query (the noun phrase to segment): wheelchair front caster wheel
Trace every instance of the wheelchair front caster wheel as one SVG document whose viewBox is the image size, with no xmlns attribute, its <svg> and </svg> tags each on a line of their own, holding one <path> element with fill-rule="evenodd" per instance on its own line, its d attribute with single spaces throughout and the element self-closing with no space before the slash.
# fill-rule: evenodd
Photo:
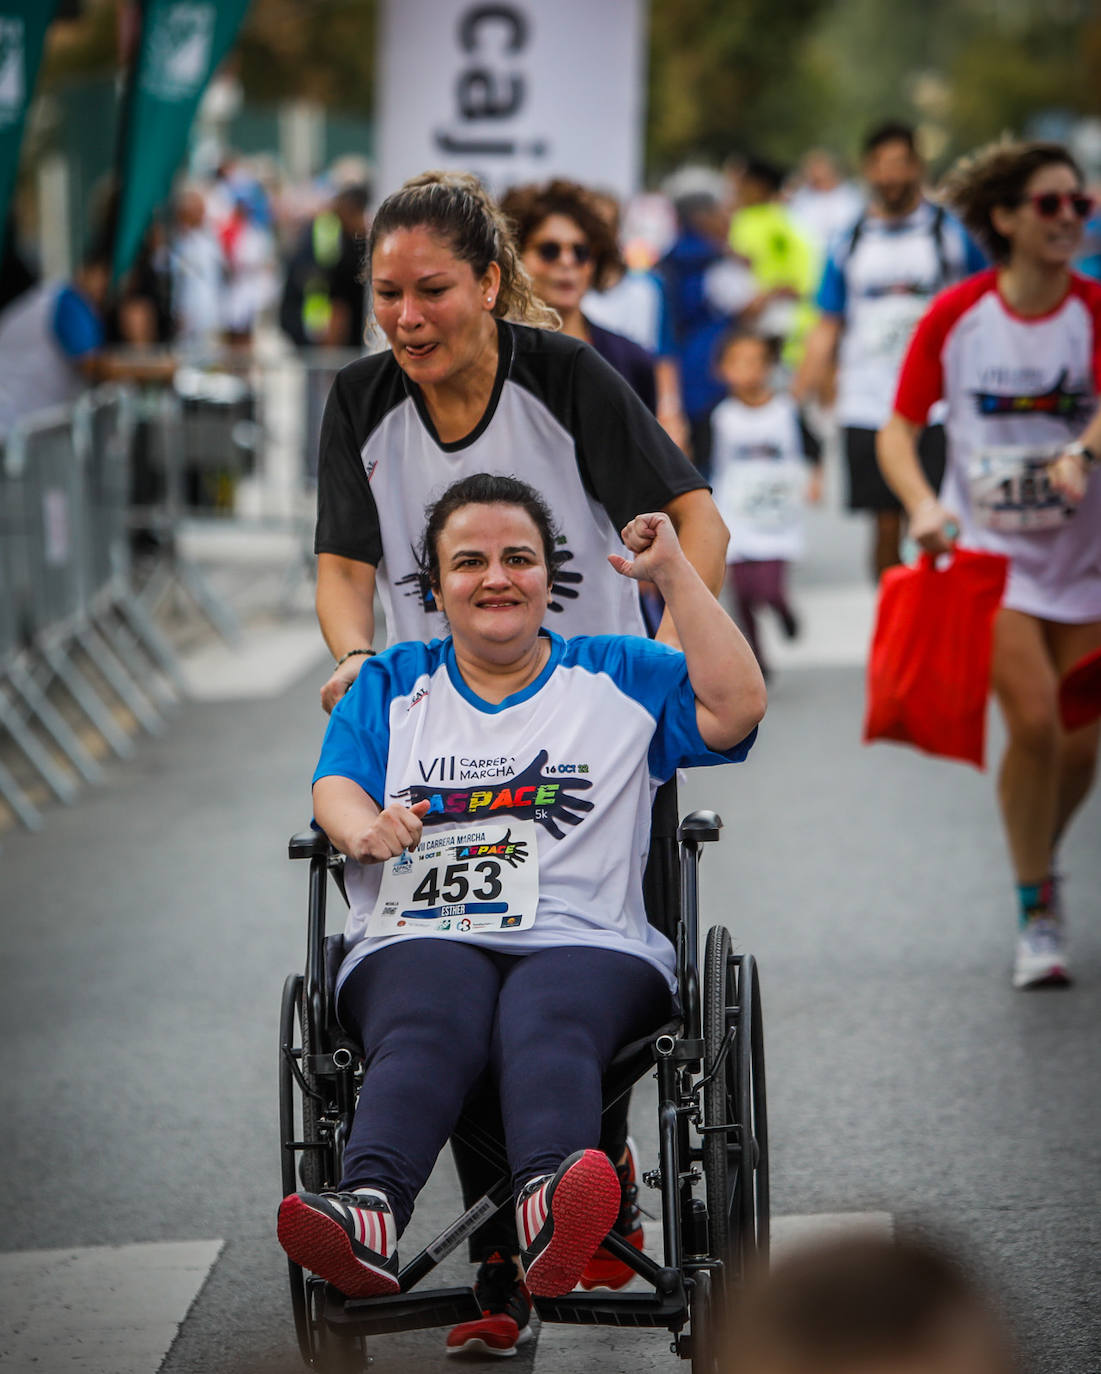
<svg viewBox="0 0 1101 1374">
<path fill-rule="evenodd" d="M 692 1374 L 717 1374 L 717 1356 L 715 1334 L 715 1317 L 712 1306 L 711 1273 L 706 1270 L 699 1270 L 693 1277 L 690 1304 L 690 1350 Z"/>
</svg>

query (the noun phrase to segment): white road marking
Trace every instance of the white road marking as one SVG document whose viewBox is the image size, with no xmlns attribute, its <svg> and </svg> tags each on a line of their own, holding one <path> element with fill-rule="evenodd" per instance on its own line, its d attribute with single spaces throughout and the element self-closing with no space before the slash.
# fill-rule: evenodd
<svg viewBox="0 0 1101 1374">
<path fill-rule="evenodd" d="M 773 1217 L 771 1223 L 771 1253 L 773 1257 L 780 1257 L 801 1246 L 856 1234 L 890 1239 L 894 1232 L 893 1214 L 887 1212 L 852 1212 L 797 1215 Z"/>
<path fill-rule="evenodd" d="M 532 1374 L 588 1374 L 595 1369 L 611 1374 L 657 1374 L 670 1368 L 669 1334 L 661 1330 L 559 1325 L 547 1323 L 540 1326 Z M 782 1255 L 803 1244 L 858 1232 L 889 1237 L 893 1234 L 893 1215 L 885 1212 L 856 1212 L 773 1217 L 771 1229 L 773 1255 Z M 660 1226 L 655 1222 L 645 1223 L 646 1252 L 657 1257 L 661 1251 Z M 624 1292 L 644 1286 L 637 1279 Z"/>
<path fill-rule="evenodd" d="M 222 1240 L 138 1244 L 65 1250 L 17 1252 L 0 1255 L 0 1369 L 22 1374 L 35 1370 L 61 1374 L 156 1374 L 223 1246 Z"/>
</svg>

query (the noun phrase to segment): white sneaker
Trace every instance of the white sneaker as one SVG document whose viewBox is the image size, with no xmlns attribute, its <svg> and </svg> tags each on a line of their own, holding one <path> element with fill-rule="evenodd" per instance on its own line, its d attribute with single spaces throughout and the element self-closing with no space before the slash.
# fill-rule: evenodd
<svg viewBox="0 0 1101 1374">
<path fill-rule="evenodd" d="M 1061 922 L 1054 918 L 1041 916 L 1029 920 L 1021 931 L 1016 948 L 1012 982 L 1015 989 L 1026 989 L 1050 986 L 1066 986 L 1071 982 L 1065 950 L 1065 939 Z"/>
</svg>

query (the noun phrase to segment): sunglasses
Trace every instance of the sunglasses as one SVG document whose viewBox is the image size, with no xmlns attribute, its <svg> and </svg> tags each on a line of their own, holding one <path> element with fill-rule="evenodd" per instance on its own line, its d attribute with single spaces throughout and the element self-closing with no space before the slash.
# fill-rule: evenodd
<svg viewBox="0 0 1101 1374">
<path fill-rule="evenodd" d="M 583 242 L 579 243 L 565 244 L 550 240 L 546 240 L 533 246 L 536 254 L 542 262 L 549 265 L 555 263 L 565 251 L 571 250 L 575 262 L 579 265 L 583 265 L 590 261 L 592 255 L 592 251 L 589 245 Z"/>
<path fill-rule="evenodd" d="M 1054 218 L 1060 211 L 1067 204 L 1075 216 L 1082 220 L 1088 219 L 1093 210 L 1095 203 L 1093 196 L 1080 192 L 1049 192 L 1033 194 L 1024 198 L 1042 218 Z"/>
</svg>

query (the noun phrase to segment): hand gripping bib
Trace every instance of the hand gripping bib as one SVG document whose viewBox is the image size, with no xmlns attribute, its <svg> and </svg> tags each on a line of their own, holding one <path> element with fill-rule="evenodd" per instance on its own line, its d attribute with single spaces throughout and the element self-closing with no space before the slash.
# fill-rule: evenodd
<svg viewBox="0 0 1101 1374">
<path fill-rule="evenodd" d="M 511 820 L 507 823 L 426 829 L 417 848 L 385 862 L 378 898 L 367 924 L 368 937 L 416 934 L 458 937 L 527 930 L 535 921 L 539 892 L 538 851 L 534 820 Z"/>
</svg>

